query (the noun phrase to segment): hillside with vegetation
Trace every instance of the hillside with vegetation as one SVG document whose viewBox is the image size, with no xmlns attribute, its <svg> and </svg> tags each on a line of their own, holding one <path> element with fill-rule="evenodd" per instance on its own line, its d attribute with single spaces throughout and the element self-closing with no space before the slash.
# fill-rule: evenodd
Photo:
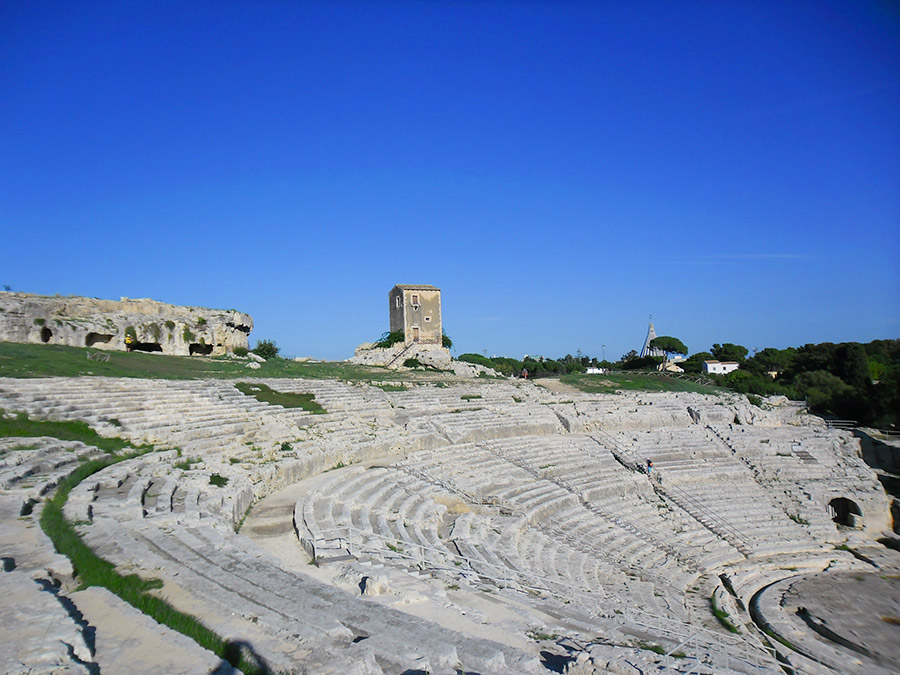
<svg viewBox="0 0 900 675">
<path fill-rule="evenodd" d="M 855 342 L 807 344 L 801 347 L 783 349 L 765 348 L 748 357 L 748 349 L 739 345 L 714 345 L 712 352 L 692 355 L 682 366 L 688 372 L 701 370 L 703 360 L 710 358 L 738 361 L 740 369 L 724 376 L 711 376 L 716 382 L 741 393 L 760 395 L 784 395 L 794 399 L 806 399 L 813 412 L 824 416 L 855 420 L 859 423 L 889 429 L 900 423 L 900 340 L 877 340 L 864 344 Z"/>
<path fill-rule="evenodd" d="M 750 356 L 747 347 L 731 343 L 714 344 L 709 351 L 697 352 L 677 364 L 688 374 L 702 374 L 702 363 L 707 360 L 732 361 L 739 363 L 739 369 L 727 375 L 706 375 L 708 384 L 727 388 L 740 393 L 756 396 L 783 395 L 795 400 L 806 400 L 812 412 L 827 417 L 853 420 L 861 424 L 893 429 L 900 424 L 900 340 L 876 340 L 865 344 L 855 342 L 810 344 L 782 349 L 767 347 Z M 584 387 L 610 388 L 610 376 L 571 377 L 585 372 L 588 367 L 598 367 L 613 371 L 656 372 L 663 359 L 655 356 L 640 357 L 634 350 L 613 362 L 582 355 L 567 355 L 558 359 L 490 357 L 472 353 L 462 354 L 460 360 L 487 366 L 506 376 L 518 375 L 526 368 L 530 377 L 565 376 Z M 608 380 L 606 384 L 591 384 L 591 378 Z M 624 382 L 617 388 L 631 388 Z"/>
</svg>

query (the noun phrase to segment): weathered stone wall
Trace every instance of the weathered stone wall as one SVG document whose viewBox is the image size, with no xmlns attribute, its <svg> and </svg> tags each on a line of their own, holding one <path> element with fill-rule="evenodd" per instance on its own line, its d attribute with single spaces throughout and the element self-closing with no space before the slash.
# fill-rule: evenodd
<svg viewBox="0 0 900 675">
<path fill-rule="evenodd" d="M 131 335 L 135 349 L 175 355 L 203 354 L 220 355 L 231 352 L 238 347 L 247 348 L 249 334 L 253 327 L 252 317 L 237 311 L 173 305 L 152 300 L 123 298 L 118 301 L 72 296 L 42 296 L 23 293 L 0 292 L 0 341 L 10 342 L 55 344 L 111 350 L 126 351 L 126 335 Z"/>
<path fill-rule="evenodd" d="M 422 365 L 429 366 L 445 371 L 451 371 L 458 376 L 473 378 L 483 375 L 494 377 L 501 377 L 496 371 L 480 365 L 453 360 L 448 349 L 434 344 L 421 344 L 417 343 L 410 345 L 400 342 L 387 349 L 375 348 L 372 343 L 363 343 L 356 348 L 355 355 L 346 361 L 353 363 L 364 365 L 384 366 L 396 370 L 402 369 L 404 362 L 408 359 L 417 359 Z"/>
</svg>

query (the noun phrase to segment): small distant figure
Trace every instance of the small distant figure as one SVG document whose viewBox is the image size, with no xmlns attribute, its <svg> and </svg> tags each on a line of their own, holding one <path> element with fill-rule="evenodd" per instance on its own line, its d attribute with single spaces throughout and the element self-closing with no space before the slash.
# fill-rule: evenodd
<svg viewBox="0 0 900 675">
<path fill-rule="evenodd" d="M 653 465 L 652 461 L 649 459 L 646 460 L 647 468 L 647 472 L 648 476 L 650 475 L 652 471 Z"/>
<path fill-rule="evenodd" d="M 526 380 L 527 380 L 529 374 L 527 369 L 525 368 L 523 368 L 521 373 L 521 377 Z"/>
</svg>

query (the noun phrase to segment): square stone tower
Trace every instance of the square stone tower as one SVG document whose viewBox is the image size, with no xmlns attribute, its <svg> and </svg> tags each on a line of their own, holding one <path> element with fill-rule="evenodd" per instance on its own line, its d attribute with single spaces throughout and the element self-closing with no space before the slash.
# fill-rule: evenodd
<svg viewBox="0 0 900 675">
<path fill-rule="evenodd" d="M 389 293 L 390 321 L 390 332 L 403 330 L 406 344 L 417 343 L 442 345 L 441 290 L 431 285 L 395 285 Z"/>
</svg>

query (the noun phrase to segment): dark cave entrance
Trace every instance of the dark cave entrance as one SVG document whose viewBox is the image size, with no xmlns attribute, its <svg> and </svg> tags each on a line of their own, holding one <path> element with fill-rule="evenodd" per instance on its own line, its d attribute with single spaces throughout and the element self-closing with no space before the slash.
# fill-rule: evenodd
<svg viewBox="0 0 900 675">
<path fill-rule="evenodd" d="M 85 347 L 90 347 L 97 343 L 101 343 L 106 344 L 110 342 L 113 336 L 108 334 L 100 334 L 91 332 L 86 335 L 85 342 Z"/>
<path fill-rule="evenodd" d="M 862 514 L 858 505 L 851 500 L 843 497 L 838 497 L 830 501 L 828 506 L 830 515 L 832 519 L 836 524 L 848 527 L 862 527 Z"/>
</svg>

